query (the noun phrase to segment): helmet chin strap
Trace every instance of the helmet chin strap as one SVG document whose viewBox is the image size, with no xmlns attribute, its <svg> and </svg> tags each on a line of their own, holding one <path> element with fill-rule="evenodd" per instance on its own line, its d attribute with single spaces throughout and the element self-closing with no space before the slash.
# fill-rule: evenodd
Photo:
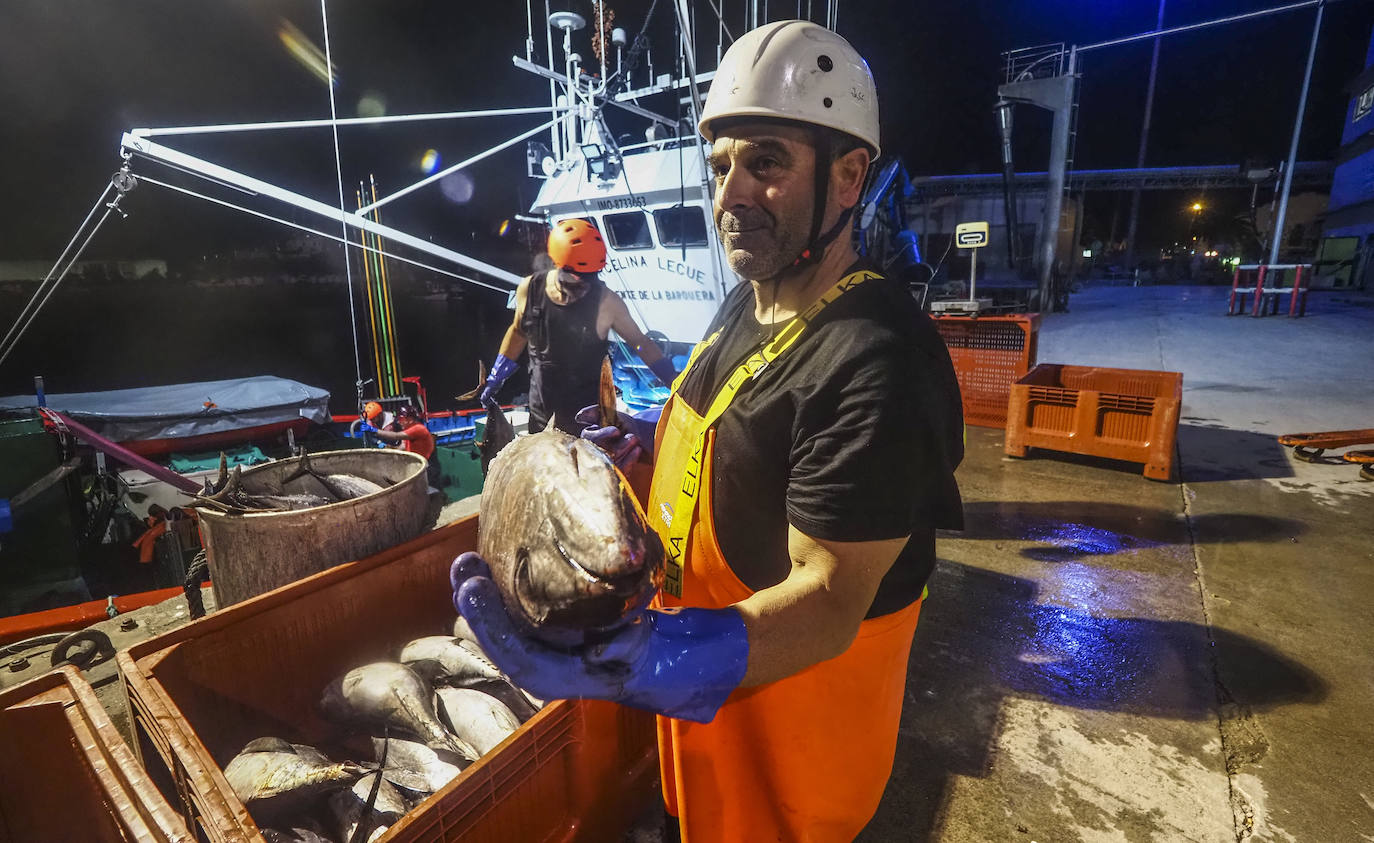
<svg viewBox="0 0 1374 843">
<path fill-rule="evenodd" d="M 816 131 L 813 135 L 816 153 L 814 172 L 814 202 L 811 228 L 807 245 L 792 263 L 767 280 L 779 280 L 787 276 L 796 274 L 819 263 L 829 245 L 844 231 L 852 215 L 853 208 L 847 208 L 840 215 L 835 225 L 822 234 L 820 230 L 828 200 L 828 184 L 833 163 L 830 135 L 823 131 Z"/>
</svg>

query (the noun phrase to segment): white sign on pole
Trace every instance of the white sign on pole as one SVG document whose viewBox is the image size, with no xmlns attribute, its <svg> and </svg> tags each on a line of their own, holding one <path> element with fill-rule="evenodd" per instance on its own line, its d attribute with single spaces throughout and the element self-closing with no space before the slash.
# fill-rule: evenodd
<svg viewBox="0 0 1374 843">
<path fill-rule="evenodd" d="M 989 241 L 989 223 L 985 221 L 956 224 L 955 234 L 956 246 L 960 248 L 979 248 L 987 245 Z"/>
</svg>

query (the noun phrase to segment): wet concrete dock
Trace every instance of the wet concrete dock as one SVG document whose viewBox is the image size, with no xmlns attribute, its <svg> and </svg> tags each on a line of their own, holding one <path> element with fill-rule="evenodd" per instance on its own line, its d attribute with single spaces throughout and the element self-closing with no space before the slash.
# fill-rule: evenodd
<svg viewBox="0 0 1374 843">
<path fill-rule="evenodd" d="M 1072 297 L 1070 313 L 1047 317 L 1040 333 L 1039 362 L 1182 371 L 1185 389 L 1175 482 L 1146 481 L 1136 465 L 1036 451 L 1022 461 L 1003 456 L 1003 431 L 969 427 L 967 458 L 959 473 L 969 529 L 945 536 L 914 646 L 896 766 L 882 806 L 862 840 L 1050 841 L 1374 841 L 1374 665 L 1369 604 L 1374 595 L 1374 483 L 1360 481 L 1354 464 L 1298 462 L 1273 437 L 1282 432 L 1374 427 L 1374 295 L 1314 292 L 1306 319 L 1226 317 L 1223 288 L 1090 288 Z"/>
</svg>

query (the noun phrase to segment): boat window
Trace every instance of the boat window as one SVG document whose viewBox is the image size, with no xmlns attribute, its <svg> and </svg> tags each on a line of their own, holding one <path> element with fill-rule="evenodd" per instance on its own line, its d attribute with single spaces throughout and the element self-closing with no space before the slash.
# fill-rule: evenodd
<svg viewBox="0 0 1374 843">
<path fill-rule="evenodd" d="M 646 215 L 640 211 L 622 213 L 607 214 L 603 217 L 611 247 L 619 250 L 644 249 L 653 247 L 652 238 Z"/>
<path fill-rule="evenodd" d="M 695 207 L 679 207 L 653 211 L 661 242 L 664 246 L 707 246 L 707 234 L 702 209 Z"/>
</svg>

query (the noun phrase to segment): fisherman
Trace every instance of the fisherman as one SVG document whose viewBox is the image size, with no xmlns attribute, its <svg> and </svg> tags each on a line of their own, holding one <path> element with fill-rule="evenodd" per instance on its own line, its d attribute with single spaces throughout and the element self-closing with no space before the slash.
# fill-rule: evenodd
<svg viewBox="0 0 1374 843">
<path fill-rule="evenodd" d="M 408 403 L 401 406 L 396 413 L 396 420 L 400 431 L 393 431 L 380 428 L 375 429 L 375 435 L 383 441 L 392 444 L 399 444 L 400 449 L 415 452 L 427 459 L 427 478 L 430 486 L 439 489 L 441 479 L 438 461 L 434 456 L 436 448 L 434 437 L 413 405 Z"/>
<path fill-rule="evenodd" d="M 602 362 L 608 353 L 608 334 L 613 328 L 664 384 L 671 384 L 674 376 L 673 364 L 636 324 L 622 298 L 603 283 L 598 275 L 606 263 L 606 246 L 596 227 L 586 220 L 574 218 L 556 222 L 549 235 L 546 248 L 555 268 L 523 278 L 517 289 L 515 313 L 480 396 L 484 406 L 493 400 L 504 383 L 518 368 L 518 357 L 528 346 L 531 360 L 529 432 L 540 432 L 554 419 L 560 429 L 577 436 L 581 428 L 573 419 L 578 410 L 597 401 Z"/>
<path fill-rule="evenodd" d="M 960 397 L 950 358 L 933 325 L 903 288 L 858 260 L 849 235 L 851 215 L 879 146 L 876 90 L 865 60 L 839 35 L 807 21 L 768 23 L 736 40 L 720 63 L 698 127 L 711 146 L 716 224 L 731 268 L 745 280 L 725 300 L 707 339 L 696 348 L 661 416 L 647 515 L 666 546 L 670 563 L 659 601 L 603 644 L 571 655 L 548 648 L 513 625 L 480 557 L 466 553 L 453 563 L 455 602 L 494 662 L 531 693 L 609 699 L 656 712 L 664 799 L 683 841 L 852 840 L 874 815 L 892 769 L 910 649 L 935 551 L 935 530 L 962 528 L 962 508 L 954 473 L 963 453 Z M 613 453 L 625 452 L 628 438 L 612 428 L 585 432 Z"/>
<path fill-rule="evenodd" d="M 395 420 L 392 414 L 385 411 L 380 403 L 376 401 L 368 401 L 364 406 L 360 421 L 359 430 L 363 434 L 366 447 L 372 447 L 376 445 L 376 438 L 371 435 L 375 430 L 392 430 Z"/>
</svg>

